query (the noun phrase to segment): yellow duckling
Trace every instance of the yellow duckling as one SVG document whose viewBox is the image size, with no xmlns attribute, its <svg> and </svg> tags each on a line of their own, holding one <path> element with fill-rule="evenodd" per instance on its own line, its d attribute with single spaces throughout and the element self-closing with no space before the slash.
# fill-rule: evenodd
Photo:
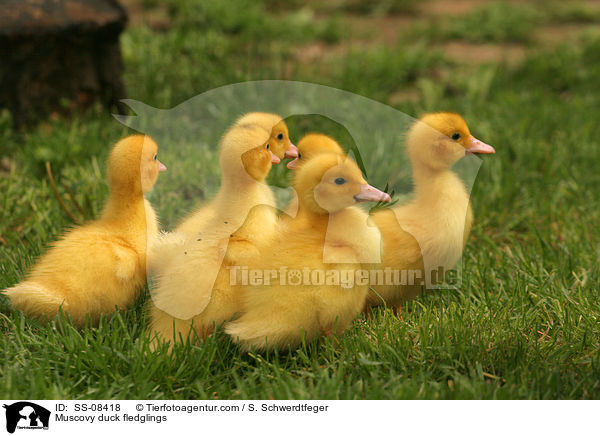
<svg viewBox="0 0 600 436">
<path fill-rule="evenodd" d="M 221 142 L 220 165 L 222 172 L 221 186 L 215 197 L 207 204 L 202 206 L 187 217 L 176 227 L 176 231 L 188 235 L 194 235 L 207 226 L 216 227 L 223 227 L 223 234 L 227 234 L 238 229 L 243 223 L 250 209 L 258 204 L 275 205 L 271 189 L 266 184 L 249 179 L 252 177 L 244 169 L 240 158 L 243 153 L 262 144 L 268 143 L 272 153 L 279 159 L 286 157 L 297 157 L 297 150 L 290 140 L 287 126 L 280 116 L 267 113 L 249 113 L 237 120 L 233 127 L 226 133 Z"/>
<path fill-rule="evenodd" d="M 419 271 L 426 288 L 440 282 L 442 278 L 432 279 L 432 271 L 449 271 L 460 258 L 471 228 L 473 216 L 468 194 L 463 182 L 451 169 L 452 165 L 469 153 L 495 153 L 494 148 L 474 138 L 465 121 L 460 115 L 452 113 L 435 113 L 425 115 L 411 127 L 407 137 L 407 152 L 412 165 L 415 190 L 415 197 L 407 204 L 375 212 L 371 217 L 381 231 L 384 242 L 384 250 L 382 268 L 404 271 Z M 385 303 L 394 308 L 399 307 L 401 303 L 419 294 L 424 288 L 420 285 L 410 285 L 407 281 L 406 285 L 371 285 L 375 292 L 369 292 L 368 305 L 376 305 Z"/>
<path fill-rule="evenodd" d="M 260 248 L 270 242 L 276 225 L 276 211 L 269 206 L 253 208 L 242 228 L 237 233 L 225 236 L 206 231 L 201 238 L 189 240 L 176 252 L 167 267 L 157 276 L 150 303 L 150 333 L 153 349 L 162 341 L 181 340 L 185 341 L 191 335 L 191 340 L 202 339 L 212 332 L 214 327 L 232 318 L 239 309 L 236 294 L 230 285 L 228 268 L 234 264 L 247 262 L 260 255 Z M 241 159 L 245 171 L 257 182 L 263 182 L 274 163 L 278 163 L 279 159 L 273 154 L 272 137 L 266 143 L 243 153 Z"/>
<path fill-rule="evenodd" d="M 226 326 L 226 332 L 241 343 L 245 349 L 252 347 L 259 349 L 275 346 L 294 346 L 299 344 L 304 334 L 308 341 L 320 333 L 331 335 L 343 332 L 364 306 L 368 285 L 354 285 L 354 275 L 360 267 L 361 252 L 379 250 L 379 246 L 371 245 L 369 234 L 362 234 L 373 228 L 365 226 L 368 216 L 362 209 L 352 206 L 361 201 L 391 201 L 388 195 L 367 184 L 356 164 L 349 159 L 336 154 L 324 153 L 314 157 L 299 168 L 294 185 L 300 200 L 298 215 L 286 228 L 286 233 L 277 232 L 271 245 L 262 250 L 263 256 L 248 263 L 250 277 L 263 271 L 262 283 L 235 284 L 239 288 L 242 316 Z M 325 263 L 323 259 L 326 238 L 331 241 L 330 254 L 337 263 Z M 334 217 L 339 229 L 331 229 L 330 221 Z M 230 273 L 230 281 L 239 273 L 239 269 Z M 332 239 L 330 232 L 336 234 Z"/>
<path fill-rule="evenodd" d="M 143 195 L 153 187 L 160 172 L 167 169 L 157 158 L 158 145 L 149 137 L 142 135 L 132 135 L 117 142 L 110 154 L 108 161 L 108 175 L 110 194 L 99 219 L 71 230 L 53 244 L 47 253 L 41 257 L 28 274 L 24 281 L 4 291 L 14 307 L 33 317 L 43 320 L 53 318 L 61 308 L 70 315 L 75 325 L 82 326 L 88 316 L 92 322 L 96 322 L 101 314 L 114 312 L 117 307 L 121 309 L 129 307 L 146 281 L 145 263 L 147 239 L 159 232 L 155 213 Z"/>
<path fill-rule="evenodd" d="M 345 156 L 344 151 L 337 141 L 326 135 L 318 133 L 309 133 L 302 138 L 298 144 L 298 157 L 288 164 L 288 168 L 295 170 L 312 158 L 322 153 L 333 153 L 341 156 Z M 323 256 L 324 261 L 329 262 L 330 253 L 329 249 L 332 245 L 329 240 L 335 240 L 338 232 L 344 232 L 343 225 L 337 222 L 339 215 L 330 216 L 329 223 Z M 296 216 L 298 208 L 298 198 L 296 195 L 290 202 L 284 213 L 280 217 L 280 231 L 286 231 L 286 226 L 292 218 Z M 374 228 L 372 229 L 364 229 L 356 234 L 358 238 L 360 234 L 371 239 L 369 241 L 363 241 L 364 244 L 371 244 L 375 247 L 381 245 L 381 236 L 378 230 Z M 380 252 L 376 250 L 368 250 L 363 252 L 359 262 L 364 263 L 380 263 L 381 259 Z M 375 227 L 375 225 L 370 221 L 364 225 Z M 336 256 L 335 248 L 330 254 Z M 376 257 L 371 257 L 374 253 Z"/>
<path fill-rule="evenodd" d="M 205 244 L 227 237 L 238 229 L 244 222 L 249 212 L 255 206 L 261 204 L 275 206 L 275 201 L 271 188 L 262 180 L 257 180 L 245 166 L 241 156 L 253 148 L 263 145 L 272 153 L 272 163 L 278 163 L 285 157 L 297 157 L 297 149 L 290 141 L 287 125 L 279 115 L 257 112 L 242 115 L 225 134 L 220 143 L 220 165 L 222 173 L 221 187 L 213 199 L 193 212 L 180 223 L 173 232 L 163 233 L 153 240 L 148 257 L 148 269 L 151 274 L 160 274 L 186 242 L 191 242 L 201 239 Z M 217 266 L 212 277 L 219 270 Z"/>
<path fill-rule="evenodd" d="M 300 166 L 316 155 L 323 153 L 331 153 L 345 155 L 342 147 L 332 138 L 326 135 L 318 133 L 308 133 L 298 142 L 297 151 L 297 157 L 287 163 L 287 168 L 295 171 Z M 292 198 L 281 217 L 283 223 L 290 217 L 295 217 L 298 210 L 298 198 L 297 195 Z"/>
</svg>

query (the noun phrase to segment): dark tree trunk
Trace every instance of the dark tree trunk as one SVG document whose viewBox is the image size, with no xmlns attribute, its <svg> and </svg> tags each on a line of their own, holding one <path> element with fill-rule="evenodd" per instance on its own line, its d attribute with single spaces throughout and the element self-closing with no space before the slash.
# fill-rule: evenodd
<svg viewBox="0 0 600 436">
<path fill-rule="evenodd" d="M 125 97 L 121 79 L 122 65 L 119 43 L 119 36 L 127 21 L 126 11 L 114 0 L 0 0 L 0 108 L 9 108 L 17 127 L 41 120 L 51 112 L 85 108 L 98 99 L 107 107 L 119 110 L 119 100 Z"/>
</svg>

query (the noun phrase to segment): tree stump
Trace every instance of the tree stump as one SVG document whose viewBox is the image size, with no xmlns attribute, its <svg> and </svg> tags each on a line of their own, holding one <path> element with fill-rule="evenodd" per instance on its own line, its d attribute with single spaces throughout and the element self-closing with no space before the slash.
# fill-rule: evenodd
<svg viewBox="0 0 600 436">
<path fill-rule="evenodd" d="M 108 108 L 119 108 L 119 100 L 125 97 L 121 79 L 122 63 L 118 37 L 127 23 L 127 11 L 115 0 L 0 0 L 0 108 L 9 108 L 16 127 L 38 121 L 52 112 L 63 112 L 87 107 L 98 99 Z"/>
</svg>

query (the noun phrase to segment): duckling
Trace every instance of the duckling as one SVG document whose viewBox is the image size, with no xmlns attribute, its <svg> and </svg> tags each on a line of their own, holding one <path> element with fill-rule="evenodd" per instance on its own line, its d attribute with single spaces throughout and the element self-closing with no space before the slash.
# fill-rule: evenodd
<svg viewBox="0 0 600 436">
<path fill-rule="evenodd" d="M 202 339 L 212 332 L 214 327 L 232 318 L 238 310 L 239 305 L 230 285 L 228 268 L 236 263 L 245 262 L 252 258 L 260 255 L 259 249 L 270 241 L 276 225 L 276 212 L 269 207 L 255 207 L 242 228 L 233 234 L 225 236 L 210 230 L 205 231 L 202 238 L 187 241 L 179 251 L 175 252 L 168 266 L 157 276 L 156 285 L 152 290 L 152 300 L 149 305 L 151 322 L 149 331 L 152 339 L 151 346 L 155 349 L 162 341 L 185 340 L 191 335 L 192 340 Z M 243 153 L 241 159 L 243 166 L 248 174 L 259 183 L 267 177 L 273 163 L 277 163 L 281 160 L 273 153 L 272 137 L 266 143 Z"/>
<path fill-rule="evenodd" d="M 303 334 L 309 341 L 320 333 L 330 336 L 343 332 L 363 307 L 368 289 L 366 284 L 350 284 L 346 287 L 334 276 L 354 279 L 354 274 L 361 268 L 360 259 L 362 251 L 380 250 L 380 246 L 372 246 L 369 231 L 377 228 L 364 226 L 369 216 L 361 209 L 352 206 L 361 201 L 390 201 L 390 196 L 367 184 L 358 167 L 353 161 L 337 154 L 323 153 L 312 158 L 298 169 L 294 185 L 300 200 L 298 215 L 287 227 L 285 233 L 277 232 L 272 243 L 263 250 L 260 258 L 249 259 L 248 268 L 284 274 L 277 279 L 271 277 L 260 286 L 238 286 L 238 302 L 242 309 L 241 317 L 226 325 L 226 332 L 240 343 L 244 349 L 295 346 L 301 342 Z M 330 249 L 335 251 L 336 264 L 323 262 L 324 245 L 327 238 L 333 240 Z M 330 220 L 334 218 L 340 229 L 331 229 Z M 307 273 L 315 283 L 301 282 Z M 331 239 L 330 231 L 336 235 Z"/>
<path fill-rule="evenodd" d="M 75 227 L 54 243 L 47 253 L 42 256 L 29 272 L 24 281 L 4 291 L 15 308 L 43 321 L 53 318 L 60 308 L 71 316 L 74 326 L 84 326 L 87 316 L 94 324 L 102 313 L 110 313 L 130 306 L 146 282 L 145 260 L 147 240 L 158 232 L 158 225 L 154 211 L 142 194 L 151 190 L 161 172 L 167 169 L 157 158 L 158 146 L 150 137 L 142 135 L 132 135 L 121 140 L 115 144 L 108 158 L 108 177 L 110 193 L 99 219 L 79 227 Z"/>
<path fill-rule="evenodd" d="M 382 268 L 390 267 L 394 270 L 417 271 L 425 283 L 401 286 L 372 284 L 373 291 L 369 294 L 368 305 L 387 304 L 394 308 L 399 307 L 402 302 L 414 297 L 427 288 L 441 281 L 432 277 L 432 273 L 440 268 L 444 271 L 451 269 L 460 258 L 468 237 L 473 219 L 473 215 L 468 194 L 463 182 L 451 169 L 453 164 L 470 153 L 495 153 L 494 148 L 474 138 L 465 121 L 460 115 L 452 113 L 434 113 L 425 115 L 411 127 L 407 137 L 407 152 L 412 165 L 415 190 L 414 198 L 406 204 L 375 212 L 371 217 L 380 230 L 384 241 Z"/>
<path fill-rule="evenodd" d="M 287 125 L 280 116 L 268 113 L 254 112 L 240 117 L 225 134 L 220 143 L 220 165 L 222 173 L 221 187 L 215 197 L 207 204 L 200 207 L 183 219 L 173 232 L 162 233 L 152 241 L 148 259 L 148 269 L 151 274 L 158 274 L 182 248 L 186 241 L 193 242 L 197 240 L 212 241 L 227 237 L 242 225 L 252 207 L 259 204 L 274 205 L 275 201 L 272 191 L 263 181 L 259 181 L 250 172 L 253 166 L 245 166 L 241 156 L 255 147 L 268 146 L 273 164 L 279 163 L 281 159 L 297 157 L 297 149 L 290 139 Z"/>
<path fill-rule="evenodd" d="M 331 153 L 345 155 L 342 147 L 332 138 L 326 135 L 319 133 L 308 133 L 298 142 L 297 151 L 297 157 L 287 163 L 287 168 L 294 171 L 302 164 L 318 154 L 323 153 Z M 287 218 L 296 216 L 298 208 L 298 196 L 294 195 L 285 210 L 281 217 L 283 223 Z"/>
<path fill-rule="evenodd" d="M 274 205 L 274 199 L 271 189 L 265 184 L 252 180 L 250 175 L 244 169 L 240 157 L 245 152 L 266 142 L 273 149 L 269 150 L 279 159 L 286 157 L 297 157 L 297 149 L 290 141 L 287 125 L 278 115 L 266 113 L 249 113 L 237 120 L 233 127 L 226 133 L 221 142 L 220 165 L 222 172 L 222 180 L 220 189 L 214 198 L 207 204 L 202 206 L 187 217 L 176 227 L 176 231 L 188 235 L 195 235 L 208 226 L 215 227 L 223 227 L 223 235 L 228 234 L 237 229 L 244 221 L 249 210 L 254 206 L 260 204 Z"/>
<path fill-rule="evenodd" d="M 315 156 L 322 153 L 333 153 L 341 156 L 345 156 L 343 149 L 336 140 L 326 135 L 318 133 L 309 133 L 302 138 L 298 144 L 298 157 L 288 164 L 288 168 L 294 170 Z M 328 230 L 324 248 L 323 260 L 329 262 L 329 255 L 336 256 L 336 250 L 330 252 L 329 248 L 331 245 L 330 240 L 335 241 L 337 236 L 336 232 L 344 231 L 342 223 L 336 223 L 340 215 L 330 216 Z M 298 208 L 298 197 L 294 196 L 287 207 L 285 211 L 280 217 L 281 231 L 285 231 L 285 227 L 291 218 L 296 216 Z M 377 263 L 381 262 L 380 252 L 377 250 L 366 250 L 361 253 L 360 263 Z M 374 229 L 366 229 L 356 234 L 358 238 L 361 235 L 367 235 L 372 245 L 377 246 L 381 245 L 380 233 Z M 369 220 L 367 225 L 374 226 L 374 224 Z M 377 255 L 371 258 L 372 253 Z M 367 245 L 367 240 L 362 242 Z"/>
</svg>

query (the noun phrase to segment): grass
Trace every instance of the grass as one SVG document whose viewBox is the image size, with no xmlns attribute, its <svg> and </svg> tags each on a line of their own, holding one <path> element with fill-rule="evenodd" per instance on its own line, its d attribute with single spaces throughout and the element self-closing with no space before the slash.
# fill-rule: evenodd
<svg viewBox="0 0 600 436">
<path fill-rule="evenodd" d="M 433 19 L 418 21 L 408 33 L 412 33 L 415 38 L 433 41 L 447 41 L 451 40 L 475 43 L 522 44 L 535 45 L 538 31 L 545 26 L 583 25 L 597 23 L 600 18 L 600 9 L 593 7 L 589 4 L 576 1 L 568 2 L 530 0 L 525 2 L 498 1 L 482 2 L 471 10 L 463 14 L 443 14 Z"/>
<path fill-rule="evenodd" d="M 599 265 L 600 179 L 600 130 L 597 105 L 600 39 L 590 37 L 575 44 L 531 50 L 518 65 L 466 64 L 407 38 L 396 49 L 374 46 L 326 55 L 314 65 L 301 65 L 293 56 L 298 47 L 307 44 L 345 44 L 343 17 L 319 12 L 324 29 L 330 21 L 341 28 L 334 39 L 320 31 L 308 31 L 300 11 L 249 2 L 245 10 L 220 10 L 218 3 L 202 2 L 207 11 L 186 12 L 186 2 L 174 0 L 168 10 L 170 29 L 154 29 L 142 23 L 130 27 L 122 37 L 126 84 L 130 97 L 166 109 L 204 90 L 247 79 L 283 78 L 328 84 L 387 102 L 399 88 L 415 89 L 416 97 L 395 102 L 396 108 L 414 116 L 427 110 L 451 110 L 463 113 L 476 136 L 495 146 L 498 153 L 484 160 L 472 193 L 476 221 L 463 258 L 464 278 L 461 289 L 421 296 L 404 306 L 399 319 L 387 308 L 376 309 L 370 318 L 359 317 L 338 345 L 324 338 L 294 350 L 259 354 L 244 353 L 221 332 L 200 345 L 176 346 L 172 356 L 150 352 L 144 334 L 143 297 L 133 308 L 102 320 L 100 326 L 77 330 L 65 319 L 43 326 L 10 309 L 6 299 L 0 296 L 0 395 L 4 398 L 164 398 L 171 398 L 456 399 L 598 399 L 600 390 L 600 269 Z M 47 245 L 72 223 L 53 198 L 44 170 L 44 161 L 51 161 L 62 193 L 67 195 L 63 183 L 73 191 L 86 217 L 96 216 L 107 194 L 104 165 L 110 144 L 130 131 L 97 106 L 87 113 L 47 121 L 24 132 L 10 131 L 10 114 L 0 113 L 1 156 L 9 159 L 10 170 L 0 169 L 0 289 L 17 282 Z M 171 192 L 160 184 L 152 196 L 167 227 L 190 205 L 209 194 L 210 181 L 219 173 L 209 152 L 204 163 L 178 155 L 165 162 L 170 170 L 197 175 L 184 190 Z M 289 120 L 294 137 L 313 128 L 335 133 L 348 148 L 352 145 L 345 128 L 314 116 Z M 570 19 L 592 20 L 590 12 L 569 12 Z M 285 185 L 286 175 L 281 168 L 272 182 Z M 475 43 L 490 43 L 488 36 L 478 35 Z M 380 172 L 388 176 L 388 163 L 382 161 Z"/>
<path fill-rule="evenodd" d="M 540 19 L 540 15 L 532 5 L 516 5 L 505 2 L 496 2 L 481 6 L 465 16 L 454 19 L 446 17 L 447 26 L 444 36 L 449 39 L 462 39 L 472 42 L 528 42 L 530 35 L 531 27 Z"/>
</svg>

